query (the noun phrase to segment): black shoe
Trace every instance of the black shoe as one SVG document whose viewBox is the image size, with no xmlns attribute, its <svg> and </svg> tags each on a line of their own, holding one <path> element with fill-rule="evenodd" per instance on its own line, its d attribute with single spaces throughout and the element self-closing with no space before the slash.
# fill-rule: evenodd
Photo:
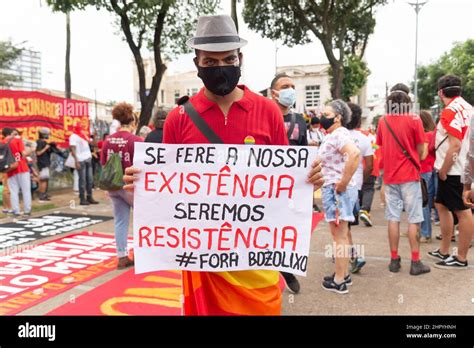
<svg viewBox="0 0 474 348">
<path fill-rule="evenodd" d="M 438 250 L 432 251 L 427 253 L 428 256 L 435 260 L 440 261 L 444 261 L 446 260 L 451 256 L 448 254 L 445 255 L 440 252 L 440 249 L 436 249 Z"/>
<path fill-rule="evenodd" d="M 335 292 L 340 294 L 344 294 L 348 293 L 347 283 L 343 282 L 340 284 L 334 283 L 336 282 L 333 280 L 328 281 L 323 281 L 322 286 L 323 289 L 329 291 Z"/>
<path fill-rule="evenodd" d="M 413 276 L 419 275 L 430 272 L 430 267 L 426 265 L 425 265 L 419 260 L 417 261 L 411 261 L 410 275 L 415 275 Z"/>
<path fill-rule="evenodd" d="M 389 271 L 395 273 L 399 272 L 399 271 L 401 267 L 401 258 L 399 257 L 396 259 L 391 259 L 389 266 Z"/>
<path fill-rule="evenodd" d="M 80 200 L 80 205 L 90 205 L 90 203 L 88 201 L 84 200 Z"/>
<path fill-rule="evenodd" d="M 464 261 L 460 261 L 457 257 L 453 255 L 445 260 L 438 262 L 434 265 L 436 268 L 443 269 L 454 269 L 459 270 L 468 268 L 468 264 L 467 260 L 463 262 Z"/>
<path fill-rule="evenodd" d="M 352 281 L 351 275 L 349 273 L 344 279 L 344 283 L 349 286 L 353 284 Z M 333 281 L 335 276 L 335 273 L 334 273 L 330 276 L 326 276 L 322 279 L 325 281 Z"/>
<path fill-rule="evenodd" d="M 299 293 L 300 289 L 300 285 L 298 280 L 297 279 L 293 274 L 284 272 L 280 272 L 285 280 L 286 286 L 289 291 L 294 294 L 295 294 Z"/>
<path fill-rule="evenodd" d="M 94 200 L 93 198 L 88 198 L 87 201 L 89 204 L 99 204 L 99 202 Z"/>
</svg>

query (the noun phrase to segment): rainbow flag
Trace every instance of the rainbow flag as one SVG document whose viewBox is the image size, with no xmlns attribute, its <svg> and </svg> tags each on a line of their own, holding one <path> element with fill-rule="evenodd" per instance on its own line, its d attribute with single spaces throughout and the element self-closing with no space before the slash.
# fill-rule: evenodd
<svg viewBox="0 0 474 348">
<path fill-rule="evenodd" d="M 184 315 L 212 315 L 219 316 L 242 315 L 281 315 L 281 290 L 279 284 L 279 272 L 275 271 L 255 271 L 244 271 L 222 272 L 215 273 L 207 272 L 197 272 L 183 271 Z"/>
</svg>

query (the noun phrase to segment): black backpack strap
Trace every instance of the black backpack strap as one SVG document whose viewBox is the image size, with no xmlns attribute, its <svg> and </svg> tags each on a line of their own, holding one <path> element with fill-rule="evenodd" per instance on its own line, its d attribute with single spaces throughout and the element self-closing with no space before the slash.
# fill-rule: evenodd
<svg viewBox="0 0 474 348">
<path fill-rule="evenodd" d="M 220 137 L 212 130 L 206 122 L 196 110 L 190 101 L 188 96 L 183 96 L 178 101 L 178 105 L 183 106 L 186 112 L 191 119 L 194 124 L 204 136 L 208 139 L 210 143 L 220 144 L 224 143 Z"/>
<path fill-rule="evenodd" d="M 386 117 L 383 117 L 384 122 L 395 140 L 402 150 L 403 154 L 408 158 L 413 165 L 414 165 L 418 172 L 420 172 L 420 168 L 421 169 L 414 159 L 411 156 L 408 152 L 403 146 L 395 134 L 393 130 L 386 119 Z"/>
</svg>

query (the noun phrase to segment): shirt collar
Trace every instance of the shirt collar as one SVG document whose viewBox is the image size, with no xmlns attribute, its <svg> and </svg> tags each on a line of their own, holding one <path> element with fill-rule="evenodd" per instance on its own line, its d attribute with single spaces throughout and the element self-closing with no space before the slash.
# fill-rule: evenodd
<svg viewBox="0 0 474 348">
<path fill-rule="evenodd" d="M 205 88 L 203 87 L 199 92 L 199 93 L 192 98 L 193 105 L 198 113 L 203 113 L 217 104 L 208 99 L 204 94 Z M 243 109 L 248 112 L 253 107 L 253 102 L 251 94 L 252 92 L 244 85 L 237 85 L 245 92 L 242 98 L 234 103 L 238 105 Z"/>
</svg>

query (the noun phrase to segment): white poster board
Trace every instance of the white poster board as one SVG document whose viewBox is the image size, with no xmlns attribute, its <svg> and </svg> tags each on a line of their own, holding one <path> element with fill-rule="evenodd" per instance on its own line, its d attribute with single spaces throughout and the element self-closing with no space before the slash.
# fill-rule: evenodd
<svg viewBox="0 0 474 348">
<path fill-rule="evenodd" d="M 311 147 L 229 145 L 179 145 L 143 143 L 135 143 L 134 166 L 141 169 L 134 193 L 134 249 L 136 274 L 158 270 L 229 271 L 259 269 L 283 271 L 300 275 L 306 275 L 312 220 L 313 186 L 306 181 L 312 163 L 317 155 L 317 148 Z"/>
</svg>

